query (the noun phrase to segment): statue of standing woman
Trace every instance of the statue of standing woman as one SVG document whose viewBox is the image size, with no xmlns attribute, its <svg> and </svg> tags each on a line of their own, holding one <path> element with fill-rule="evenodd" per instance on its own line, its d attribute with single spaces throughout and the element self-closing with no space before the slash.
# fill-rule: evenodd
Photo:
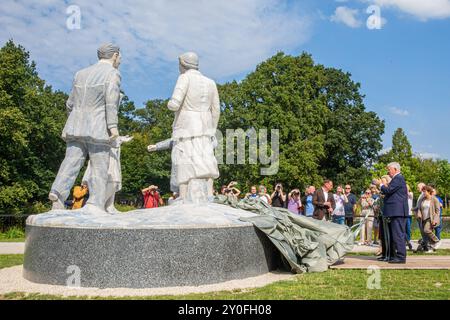
<svg viewBox="0 0 450 320">
<path fill-rule="evenodd" d="M 170 144 L 166 141 L 163 145 L 172 148 L 172 163 L 171 186 L 173 192 L 179 192 L 180 199 L 190 202 L 199 202 L 204 201 L 213 196 L 213 181 L 219 177 L 218 164 L 214 154 L 214 149 L 217 143 L 215 136 L 220 114 L 220 104 L 218 92 L 215 82 L 200 73 L 198 56 L 192 51 L 179 56 L 179 66 L 180 74 L 171 99 L 168 104 L 168 108 L 175 113 L 172 136 Z M 155 151 L 163 148 L 155 146 L 149 146 L 149 151 Z"/>
</svg>

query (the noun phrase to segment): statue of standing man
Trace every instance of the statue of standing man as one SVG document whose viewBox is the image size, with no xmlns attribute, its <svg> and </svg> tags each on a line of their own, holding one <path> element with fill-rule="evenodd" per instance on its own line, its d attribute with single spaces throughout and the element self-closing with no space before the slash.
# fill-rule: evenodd
<svg viewBox="0 0 450 320">
<path fill-rule="evenodd" d="M 214 81 L 202 75 L 199 71 L 199 60 L 197 55 L 191 51 L 179 56 L 179 66 L 180 74 L 171 99 L 168 104 L 168 108 L 175 113 L 171 143 L 172 149 L 172 168 L 171 185 L 174 192 L 179 192 L 180 199 L 195 202 L 203 201 L 213 196 L 213 180 L 219 177 L 218 164 L 214 154 L 216 140 L 215 136 L 220 114 L 220 105 L 217 87 Z M 156 146 L 150 146 L 149 151 L 157 150 Z"/>
<path fill-rule="evenodd" d="M 67 144 L 66 154 L 50 192 L 49 198 L 53 203 L 52 209 L 64 209 L 64 202 L 68 197 L 75 181 L 88 156 L 89 156 L 92 173 L 90 188 L 90 196 L 85 209 L 88 213 L 97 214 L 105 213 L 106 190 L 110 157 L 111 142 L 119 137 L 118 126 L 118 108 L 120 100 L 120 92 L 121 76 L 118 70 L 121 60 L 120 48 L 112 43 L 101 45 L 98 51 L 99 62 L 76 73 L 70 95 L 66 104 L 69 115 L 65 126 L 62 135 Z"/>
</svg>

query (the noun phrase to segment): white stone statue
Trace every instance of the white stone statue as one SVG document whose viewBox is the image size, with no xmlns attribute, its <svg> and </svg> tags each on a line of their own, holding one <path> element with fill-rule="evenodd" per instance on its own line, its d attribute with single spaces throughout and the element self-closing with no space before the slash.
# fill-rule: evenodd
<svg viewBox="0 0 450 320">
<path fill-rule="evenodd" d="M 215 136 L 220 114 L 220 102 L 217 87 L 214 81 L 202 75 L 198 70 L 199 63 L 197 54 L 189 52 L 179 56 L 179 64 L 180 74 L 171 99 L 168 104 L 168 108 L 175 113 L 175 117 L 171 139 L 161 142 L 159 146 L 153 144 L 147 148 L 150 152 L 172 147 L 172 163 L 171 188 L 173 192 L 178 192 L 181 200 L 192 202 L 202 201 L 213 196 L 213 180 L 219 177 L 218 165 L 214 153 L 216 142 Z"/>
<path fill-rule="evenodd" d="M 71 189 L 88 155 L 91 162 L 91 172 L 90 196 L 84 211 L 94 214 L 105 214 L 106 190 L 110 158 L 111 142 L 119 137 L 118 126 L 118 108 L 120 100 L 120 92 L 121 76 L 118 70 L 121 60 L 120 48 L 110 43 L 101 46 L 98 50 L 99 62 L 76 73 L 70 95 L 66 104 L 69 115 L 61 137 L 67 142 L 66 156 L 61 165 L 57 176 L 51 188 L 49 198 L 53 203 L 53 209 L 64 209 L 64 201 L 68 198 Z"/>
<path fill-rule="evenodd" d="M 106 198 L 105 208 L 106 212 L 112 214 L 116 214 L 120 212 L 114 206 L 115 201 L 115 194 L 122 189 L 122 184 L 121 163 L 120 161 L 121 145 L 130 141 L 134 138 L 133 137 L 127 136 L 121 136 L 111 142 L 111 148 L 109 161 L 108 176 L 106 189 L 106 193 L 105 200 Z M 92 174 L 91 163 L 89 160 L 88 165 L 82 180 L 84 182 L 90 187 L 93 178 Z"/>
</svg>

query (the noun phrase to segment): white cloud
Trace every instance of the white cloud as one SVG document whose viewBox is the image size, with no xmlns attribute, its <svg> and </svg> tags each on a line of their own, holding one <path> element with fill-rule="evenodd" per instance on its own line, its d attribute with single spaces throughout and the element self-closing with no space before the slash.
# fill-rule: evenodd
<svg viewBox="0 0 450 320">
<path fill-rule="evenodd" d="M 417 156 L 423 159 L 433 159 L 435 160 L 442 159 L 441 155 L 437 154 L 438 153 L 422 152 L 424 153 L 417 153 Z"/>
<path fill-rule="evenodd" d="M 344 6 L 340 6 L 336 8 L 334 15 L 331 16 L 330 21 L 338 23 L 342 23 L 352 28 L 357 28 L 361 26 L 362 22 L 358 20 L 357 16 L 359 12 L 357 9 L 352 9 Z"/>
<path fill-rule="evenodd" d="M 379 153 L 379 155 L 383 155 L 389 153 L 392 149 L 393 148 L 390 147 L 382 149 Z"/>
<path fill-rule="evenodd" d="M 450 0 L 371 0 L 370 2 L 374 3 L 382 7 L 391 8 L 395 8 L 409 14 L 414 16 L 424 21 L 431 19 L 442 19 L 450 17 Z"/>
<path fill-rule="evenodd" d="M 392 107 L 388 110 L 393 114 L 399 116 L 406 117 L 410 114 L 408 110 L 401 109 L 396 107 Z"/>
<path fill-rule="evenodd" d="M 184 51 L 191 50 L 199 53 L 202 71 L 214 78 L 223 78 L 249 71 L 257 64 L 280 50 L 296 49 L 310 38 L 310 18 L 303 15 L 297 4 L 290 4 L 286 1 L 266 0 L 189 1 L 181 0 L 166 1 L 162 0 L 135 0 L 115 1 L 81 0 L 75 1 L 81 10 L 81 30 L 67 30 L 66 25 L 66 10 L 68 6 L 63 0 L 2 0 L 0 12 L 0 42 L 3 43 L 11 37 L 31 51 L 32 57 L 37 63 L 42 76 L 54 84 L 67 86 L 76 70 L 96 61 L 96 50 L 100 43 L 112 40 L 121 45 L 123 56 L 123 69 L 138 84 L 151 78 L 160 79 L 166 77 L 167 70 L 177 70 L 177 56 Z"/>
</svg>

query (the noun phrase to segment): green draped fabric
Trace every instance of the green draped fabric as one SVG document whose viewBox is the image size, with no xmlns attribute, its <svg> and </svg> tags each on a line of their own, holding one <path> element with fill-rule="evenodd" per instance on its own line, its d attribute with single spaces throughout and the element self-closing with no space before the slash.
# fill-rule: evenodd
<svg viewBox="0 0 450 320">
<path fill-rule="evenodd" d="M 238 201 L 235 197 L 218 196 L 214 199 L 216 203 L 228 205 L 231 207 L 250 211 L 258 215 L 257 216 L 248 218 L 240 218 L 241 221 L 250 222 L 257 228 L 265 233 L 289 264 L 291 271 L 295 273 L 316 272 L 323 272 L 329 269 L 328 267 L 343 259 L 344 256 L 353 249 L 355 238 L 354 234 L 348 227 L 325 221 L 320 221 L 310 218 L 293 214 L 286 209 L 280 208 L 274 208 L 259 200 L 249 199 L 245 199 Z"/>
</svg>

